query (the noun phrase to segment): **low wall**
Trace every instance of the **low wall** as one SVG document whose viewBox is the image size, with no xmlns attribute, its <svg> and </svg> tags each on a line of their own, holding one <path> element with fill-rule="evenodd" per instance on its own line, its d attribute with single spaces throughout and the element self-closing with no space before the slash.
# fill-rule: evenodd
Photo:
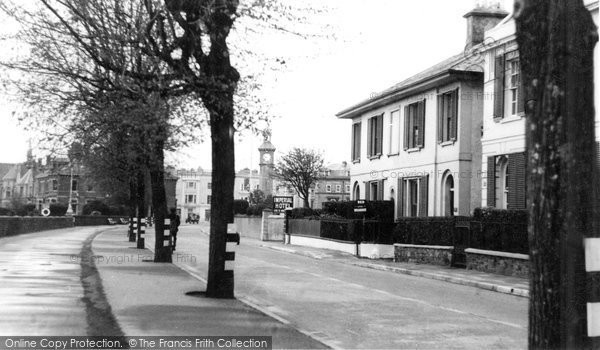
<svg viewBox="0 0 600 350">
<path fill-rule="evenodd" d="M 452 252 L 455 247 L 449 246 L 412 245 L 408 244 L 394 244 L 394 262 L 408 262 L 413 263 L 446 266 L 450 266 L 452 259 Z"/>
<path fill-rule="evenodd" d="M 263 214 L 263 219 L 262 230 L 260 239 L 263 241 L 283 241 L 284 237 L 284 227 L 285 217 L 282 215 L 272 215 L 268 212 L 264 211 Z"/>
<path fill-rule="evenodd" d="M 9 236 L 42 231 L 56 229 L 74 227 L 74 219 L 71 217 L 21 217 L 13 216 L 11 217 L 0 217 L 0 237 Z"/>
<path fill-rule="evenodd" d="M 356 244 L 348 242 L 344 242 L 330 239 L 299 235 L 290 235 L 290 244 L 295 245 L 305 246 L 317 248 L 334 250 L 344 252 L 351 254 L 356 254 Z"/>
<path fill-rule="evenodd" d="M 529 275 L 529 256 L 524 254 L 509 253 L 469 248 L 465 249 L 467 264 L 467 269 L 470 269 L 485 272 L 505 275 L 522 277 L 527 278 Z"/>
<path fill-rule="evenodd" d="M 390 244 L 390 245 L 379 244 L 365 243 L 361 243 L 359 247 L 359 256 L 364 258 L 375 259 L 394 259 L 394 246 Z"/>
<path fill-rule="evenodd" d="M 90 226 L 109 225 L 108 220 L 110 218 L 114 219 L 118 223 L 116 224 L 120 224 L 119 219 L 124 218 L 128 223 L 129 219 L 127 216 L 114 216 L 96 215 L 98 216 L 90 215 L 77 215 L 73 216 L 75 220 L 75 226 Z"/>
<path fill-rule="evenodd" d="M 240 215 L 236 215 L 234 219 L 236 230 L 242 237 L 246 237 L 256 239 L 260 239 L 261 233 L 261 229 L 262 219 L 263 218 L 259 217 Z"/>
</svg>

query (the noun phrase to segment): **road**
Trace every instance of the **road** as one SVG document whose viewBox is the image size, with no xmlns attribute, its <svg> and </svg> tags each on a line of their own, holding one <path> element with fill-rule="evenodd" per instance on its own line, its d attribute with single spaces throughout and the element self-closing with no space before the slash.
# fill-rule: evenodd
<svg viewBox="0 0 600 350">
<path fill-rule="evenodd" d="M 10 336 L 19 335 L 80 335 L 122 335 L 106 304 L 97 272 L 94 267 L 86 263 L 84 258 L 90 254 L 89 243 L 97 233 L 107 228 L 91 227 L 78 227 L 67 229 L 46 231 L 0 238 L 0 335 Z"/>
<path fill-rule="evenodd" d="M 527 299 L 450 283 L 383 271 L 378 271 L 341 263 L 338 259 L 315 259 L 263 247 L 259 241 L 243 238 L 241 245 L 236 247 L 235 276 L 236 296 L 251 302 L 332 346 L 342 348 L 409 348 L 506 349 L 527 348 Z M 183 225 L 179 234 L 176 261 L 201 276 L 206 276 L 208 249 L 207 227 L 199 225 Z"/>
</svg>

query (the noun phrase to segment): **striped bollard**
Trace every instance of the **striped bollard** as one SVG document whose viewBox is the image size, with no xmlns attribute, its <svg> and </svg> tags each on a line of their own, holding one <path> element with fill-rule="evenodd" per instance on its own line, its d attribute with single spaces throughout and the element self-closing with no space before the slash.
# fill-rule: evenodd
<svg viewBox="0 0 600 350">
<path fill-rule="evenodd" d="M 128 234 L 129 242 L 135 242 L 135 234 L 133 226 L 133 217 L 130 217 L 129 219 L 129 223 Z"/>
<path fill-rule="evenodd" d="M 588 274 L 588 291 L 587 314 L 587 319 L 588 337 L 600 337 L 600 238 L 584 238 L 586 271 Z"/>
<path fill-rule="evenodd" d="M 136 222 L 137 234 L 137 248 L 140 249 L 145 249 L 145 239 L 144 234 L 145 236 L 146 219 L 144 218 L 137 218 L 135 219 L 140 221 Z"/>
</svg>

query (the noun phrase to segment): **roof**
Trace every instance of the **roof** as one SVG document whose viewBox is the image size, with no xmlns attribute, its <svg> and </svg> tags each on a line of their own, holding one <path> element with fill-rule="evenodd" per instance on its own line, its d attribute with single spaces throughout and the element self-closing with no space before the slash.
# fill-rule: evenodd
<svg viewBox="0 0 600 350">
<path fill-rule="evenodd" d="M 10 166 L 2 178 L 2 180 L 16 180 L 18 177 L 19 169 L 18 164 L 12 164 L 14 165 Z"/>
<path fill-rule="evenodd" d="M 353 118 L 360 114 L 382 106 L 396 100 L 417 94 L 427 89 L 447 83 L 443 78 L 467 79 L 469 78 L 480 77 L 483 72 L 483 67 L 479 64 L 478 57 L 470 57 L 463 52 L 451 57 L 423 71 L 408 78 L 370 98 L 343 110 L 335 115 L 340 118 Z"/>
</svg>

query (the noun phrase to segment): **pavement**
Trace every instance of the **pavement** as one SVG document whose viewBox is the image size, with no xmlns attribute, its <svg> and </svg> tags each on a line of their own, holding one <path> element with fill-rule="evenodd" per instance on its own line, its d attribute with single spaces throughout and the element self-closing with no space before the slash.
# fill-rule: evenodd
<svg viewBox="0 0 600 350">
<path fill-rule="evenodd" d="M 106 298 L 119 325 L 126 336 L 150 336 L 171 335 L 204 336 L 218 335 L 225 336 L 273 336 L 273 348 L 300 349 L 328 348 L 318 341 L 238 300 L 213 299 L 200 296 L 190 296 L 185 293 L 204 291 L 206 287 L 203 279 L 199 279 L 170 263 L 152 263 L 153 255 L 151 250 L 135 249 L 125 236 L 125 228 L 121 227 L 103 232 L 94 239 L 93 244 L 96 266 L 101 277 Z"/>
</svg>

